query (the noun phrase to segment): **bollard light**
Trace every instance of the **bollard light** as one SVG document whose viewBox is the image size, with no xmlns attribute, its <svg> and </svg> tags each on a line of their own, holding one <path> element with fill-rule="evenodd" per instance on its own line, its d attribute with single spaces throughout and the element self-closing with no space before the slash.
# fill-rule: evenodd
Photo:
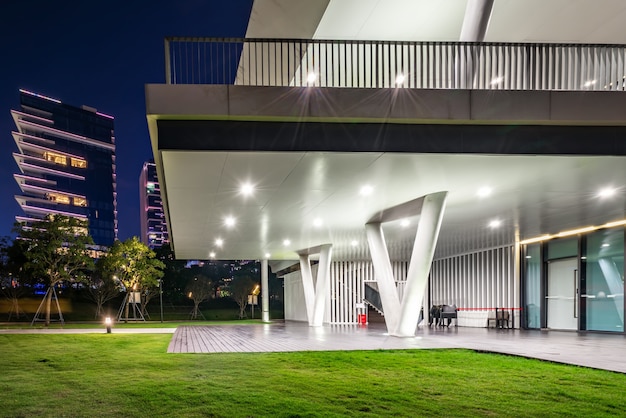
<svg viewBox="0 0 626 418">
<path fill-rule="evenodd" d="M 110 317 L 106 317 L 105 319 L 106 331 L 107 333 L 111 333 L 111 327 L 112 321 Z"/>
</svg>

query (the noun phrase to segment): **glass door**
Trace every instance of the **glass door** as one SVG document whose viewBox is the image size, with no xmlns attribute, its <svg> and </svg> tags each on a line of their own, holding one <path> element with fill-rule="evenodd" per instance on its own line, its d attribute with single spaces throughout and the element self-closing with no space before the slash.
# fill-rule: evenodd
<svg viewBox="0 0 626 418">
<path fill-rule="evenodd" d="M 548 262 L 547 287 L 547 325 L 549 329 L 564 330 L 578 330 L 578 262 L 577 258 L 569 258 L 565 259 L 553 260 Z"/>
</svg>

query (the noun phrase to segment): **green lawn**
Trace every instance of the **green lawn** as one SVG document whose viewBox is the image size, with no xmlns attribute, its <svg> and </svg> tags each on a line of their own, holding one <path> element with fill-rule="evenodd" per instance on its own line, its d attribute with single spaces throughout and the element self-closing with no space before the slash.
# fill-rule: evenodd
<svg viewBox="0 0 626 418">
<path fill-rule="evenodd" d="M 467 350 L 432 350 L 279 353 L 271 354 L 166 354 L 171 335 L 103 334 L 73 335 L 0 335 L 0 416 L 17 417 L 211 417 L 408 416 L 503 416 L 507 417 L 548 416 L 624 416 L 626 412 L 624 398 L 626 375 L 507 356 L 472 352 Z"/>
</svg>

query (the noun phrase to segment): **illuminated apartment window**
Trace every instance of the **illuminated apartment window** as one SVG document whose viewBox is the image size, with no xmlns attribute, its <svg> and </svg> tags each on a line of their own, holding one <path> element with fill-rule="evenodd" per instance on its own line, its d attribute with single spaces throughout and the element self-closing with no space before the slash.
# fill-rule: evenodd
<svg viewBox="0 0 626 418">
<path fill-rule="evenodd" d="M 50 200 L 57 203 L 66 204 L 70 204 L 70 198 L 69 196 L 57 193 L 49 193 L 47 196 L 49 200 Z"/>
<path fill-rule="evenodd" d="M 73 167 L 80 168 L 87 168 L 87 161 L 83 159 L 71 157 L 70 159 L 72 168 Z"/>
<path fill-rule="evenodd" d="M 56 164 L 65 165 L 67 165 L 67 157 L 61 154 L 56 153 L 52 152 L 44 152 L 43 157 L 48 161 L 52 162 Z"/>
<path fill-rule="evenodd" d="M 74 206 L 86 207 L 87 206 L 87 202 L 86 198 L 80 197 L 75 197 L 74 196 L 73 201 Z"/>
</svg>

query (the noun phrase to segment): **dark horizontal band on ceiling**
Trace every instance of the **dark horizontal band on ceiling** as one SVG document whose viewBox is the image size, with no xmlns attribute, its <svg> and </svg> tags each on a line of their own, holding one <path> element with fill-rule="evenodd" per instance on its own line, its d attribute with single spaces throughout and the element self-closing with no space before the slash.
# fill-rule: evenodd
<svg viewBox="0 0 626 418">
<path fill-rule="evenodd" d="M 626 126 L 479 125 L 357 123 L 288 122 L 244 121 L 158 120 L 159 150 L 238 151 L 299 151 L 360 152 L 458 153 L 503 154 L 588 155 L 626 155 Z"/>
</svg>

